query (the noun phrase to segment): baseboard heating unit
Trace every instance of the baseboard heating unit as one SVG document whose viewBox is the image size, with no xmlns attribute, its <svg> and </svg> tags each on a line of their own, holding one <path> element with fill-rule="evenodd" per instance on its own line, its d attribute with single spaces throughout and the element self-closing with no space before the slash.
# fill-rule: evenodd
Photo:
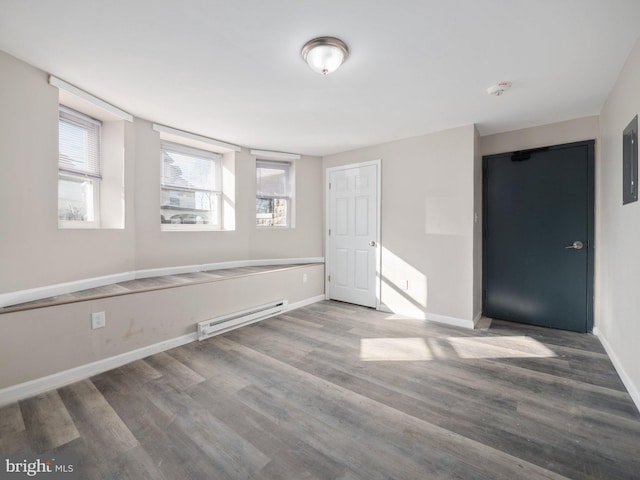
<svg viewBox="0 0 640 480">
<path fill-rule="evenodd" d="M 198 340 L 203 340 L 222 333 L 277 315 L 286 311 L 288 304 L 287 299 L 278 301 L 237 312 L 225 315 L 198 323 L 197 326 Z"/>
</svg>

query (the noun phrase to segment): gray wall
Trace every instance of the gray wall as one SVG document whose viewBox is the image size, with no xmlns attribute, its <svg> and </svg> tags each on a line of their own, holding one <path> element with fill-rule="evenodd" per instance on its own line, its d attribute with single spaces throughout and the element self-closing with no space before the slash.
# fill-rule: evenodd
<svg viewBox="0 0 640 480">
<path fill-rule="evenodd" d="M 0 389 L 84 365 L 195 332 L 197 322 L 285 298 L 291 303 L 300 302 L 324 294 L 324 266 L 316 264 L 257 275 L 215 282 L 116 297 L 0 315 Z M 90 314 L 97 311 L 106 311 L 106 327 L 93 331 L 90 326 Z M 306 273 L 307 283 L 302 282 Z"/>
<path fill-rule="evenodd" d="M 382 284 L 381 301 L 395 313 L 407 314 L 437 320 L 438 316 L 471 322 L 479 311 L 479 305 L 474 305 L 474 209 L 476 182 L 474 172 L 475 126 L 467 126 L 324 157 L 324 168 L 382 159 L 381 227 Z M 408 279 L 409 289 L 404 291 L 403 285 Z"/>
<path fill-rule="evenodd" d="M 296 206 L 296 227 L 292 229 L 256 229 L 255 224 L 255 159 L 246 147 L 236 154 L 236 230 L 225 232 L 161 232 L 159 221 L 160 142 L 158 132 L 152 130 L 151 122 L 135 118 L 133 123 L 125 122 L 125 229 L 59 229 L 57 221 L 57 136 L 58 90 L 48 84 L 47 74 L 0 51 L 0 67 L 2 82 L 0 93 L 0 155 L 3 173 L 0 177 L 0 210 L 2 221 L 0 232 L 0 293 L 4 293 L 76 280 L 143 269 L 249 259 L 322 256 L 322 163 L 320 158 L 305 157 L 295 162 L 297 191 Z"/>
<path fill-rule="evenodd" d="M 220 262 L 234 260 L 323 256 L 322 229 L 322 163 L 320 158 L 305 157 L 295 162 L 297 191 L 296 204 L 296 228 L 276 230 L 255 228 L 255 159 L 245 147 L 236 156 L 236 230 L 227 232 L 160 232 L 159 216 L 160 142 L 149 121 L 135 118 L 133 123 L 125 122 L 125 227 L 121 229 L 59 229 L 57 220 L 58 108 L 58 90 L 48 84 L 47 74 L 0 51 L 0 153 L 2 173 L 0 177 L 0 294 L 141 269 Z M 234 280 L 0 315 L 0 388 L 23 382 L 167 340 L 194 331 L 196 322 L 277 299 L 298 302 L 324 294 L 324 267 L 316 266 Z M 91 331 L 90 312 L 106 310 L 107 328 Z M 304 272 L 309 280 L 302 282 Z"/>
<path fill-rule="evenodd" d="M 474 316 L 480 315 L 482 311 L 482 256 L 483 252 L 482 248 L 483 194 L 483 176 L 481 146 L 481 140 L 477 128 L 474 128 L 474 152 L 473 167 L 474 189 L 474 217 L 473 240 L 473 308 Z"/>
<path fill-rule="evenodd" d="M 252 258 L 323 256 L 323 168 L 382 158 L 382 217 L 383 303 L 401 313 L 471 320 L 479 313 L 481 257 L 480 217 L 474 225 L 474 214 L 481 215 L 481 155 L 596 138 L 596 252 L 595 325 L 637 402 L 640 376 L 636 339 L 640 337 L 638 282 L 640 275 L 640 258 L 635 242 L 640 232 L 640 204 L 621 205 L 621 131 L 640 109 L 640 45 L 636 45 L 599 115 L 479 138 L 473 125 L 325 157 L 303 159 L 296 164 L 298 189 L 296 228 L 288 230 L 258 230 L 253 226 L 254 184 L 253 159 L 245 148 L 236 156 L 236 230 L 232 232 L 161 233 L 158 223 L 158 136 L 147 121 L 139 119 L 125 126 L 125 155 L 126 221 L 124 230 L 60 230 L 57 226 L 57 90 L 47 84 L 47 74 L 1 52 L 0 127 L 0 155 L 3 173 L 0 177 L 0 212 L 4 223 L 0 231 L 0 293 L 138 269 Z M 172 306 L 189 304 L 189 294 L 160 301 L 161 294 L 148 294 L 0 316 L 0 365 L 0 387 L 185 333 L 196 320 L 213 313 L 195 305 L 193 314 L 183 315 Z M 310 267 L 310 282 L 302 287 L 297 276 L 281 276 L 287 290 L 270 293 L 288 295 L 293 302 L 322 292 L 323 268 Z M 112 310 L 112 329 L 97 333 L 88 329 L 88 313 L 99 308 Z M 218 285 L 217 298 L 232 297 L 218 309 L 239 308 L 248 302 L 245 296 L 228 292 Z M 33 340 L 32 329 L 45 329 L 48 344 Z M 405 279 L 410 281 L 408 291 L 396 288 Z M 235 285 L 244 288 L 259 288 L 250 282 Z M 130 344 L 129 331 L 140 332 Z"/>
<path fill-rule="evenodd" d="M 596 175 L 597 186 L 596 197 L 597 220 L 596 225 L 596 293 L 595 324 L 601 336 L 605 341 L 616 366 L 635 399 L 636 404 L 640 405 L 640 356 L 638 346 L 640 335 L 640 251 L 637 246 L 640 235 L 640 202 L 622 206 L 622 132 L 631 119 L 640 112 L 640 43 L 637 43 L 631 53 L 601 112 L 600 121 L 600 144 Z"/>
<path fill-rule="evenodd" d="M 482 155 L 487 155 L 568 143 L 580 141 L 597 139 L 599 135 L 599 117 L 595 115 L 546 125 L 480 137 L 480 150 Z"/>
<path fill-rule="evenodd" d="M 57 208 L 58 146 L 57 129 L 58 105 L 58 90 L 48 85 L 47 74 L 1 52 L 0 67 L 2 87 L 0 92 L 0 154 L 2 173 L 0 177 L 0 216 L 2 223 L 0 230 L 0 293 L 4 293 L 57 283 L 134 270 L 135 263 L 135 238 L 132 195 L 128 195 L 125 203 L 126 229 L 82 230 L 58 229 Z M 127 151 L 125 177 L 126 187 L 130 190 L 134 184 L 131 149 L 132 143 L 132 125 L 127 124 L 125 131 Z"/>
</svg>

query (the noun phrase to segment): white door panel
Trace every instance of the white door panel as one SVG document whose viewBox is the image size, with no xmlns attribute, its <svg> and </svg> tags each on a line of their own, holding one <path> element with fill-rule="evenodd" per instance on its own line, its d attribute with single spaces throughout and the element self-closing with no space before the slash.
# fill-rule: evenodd
<svg viewBox="0 0 640 480">
<path fill-rule="evenodd" d="M 347 249 L 337 248 L 339 249 L 335 249 L 335 262 L 336 266 L 333 280 L 336 285 L 343 287 L 348 287 L 348 273 L 349 257 L 349 253 Z"/>
<path fill-rule="evenodd" d="M 368 290 L 370 284 L 369 281 L 369 261 L 370 255 L 369 251 L 357 250 L 355 251 L 354 280 L 354 288 L 361 290 Z"/>
<path fill-rule="evenodd" d="M 359 196 L 355 198 L 355 211 L 354 216 L 355 228 L 354 234 L 357 236 L 365 236 L 368 238 L 371 234 L 370 229 L 368 224 L 369 220 L 368 216 L 369 204 L 369 198 L 365 196 Z"/>
<path fill-rule="evenodd" d="M 344 236 L 348 235 L 348 209 L 348 198 L 336 198 L 335 219 L 334 231 L 334 235 L 340 236 Z"/>
<path fill-rule="evenodd" d="M 332 169 L 329 174 L 330 188 L 328 192 L 329 206 L 329 228 L 327 264 L 329 279 L 328 290 L 329 298 L 372 307 L 377 307 L 376 275 L 378 222 L 378 164 L 369 164 L 362 166 L 348 166 L 338 169 Z"/>
</svg>

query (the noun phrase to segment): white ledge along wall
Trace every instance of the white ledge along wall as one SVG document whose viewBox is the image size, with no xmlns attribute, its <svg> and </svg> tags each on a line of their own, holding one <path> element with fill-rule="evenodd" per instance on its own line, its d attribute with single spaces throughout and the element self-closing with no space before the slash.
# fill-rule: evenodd
<svg viewBox="0 0 640 480">
<path fill-rule="evenodd" d="M 322 163 L 320 158 L 304 157 L 296 161 L 296 181 L 298 185 L 296 229 L 257 231 L 255 227 L 255 159 L 246 147 L 235 154 L 235 230 L 220 232 L 161 232 L 159 222 L 160 134 L 152 129 L 152 122 L 137 118 L 124 124 L 125 146 L 125 223 L 122 229 L 59 229 L 57 220 L 58 110 L 58 89 L 48 84 L 48 74 L 0 51 L 3 88 L 0 93 L 0 151 L 3 173 L 0 177 L 0 205 L 3 223 L 0 233 L 0 295 L 81 280 L 142 270 L 258 259 L 322 258 Z M 103 299 L 0 315 L 0 389 L 119 355 L 195 332 L 196 322 L 282 298 L 294 304 L 320 297 L 324 293 L 323 265 L 208 284 Z M 90 312 L 105 310 L 106 328 L 91 330 Z M 304 272 L 308 281 L 302 282 Z"/>
</svg>

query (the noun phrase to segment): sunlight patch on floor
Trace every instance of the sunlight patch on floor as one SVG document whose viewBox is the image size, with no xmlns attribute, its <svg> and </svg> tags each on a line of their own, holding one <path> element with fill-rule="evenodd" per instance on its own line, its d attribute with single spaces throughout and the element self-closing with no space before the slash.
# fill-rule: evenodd
<svg viewBox="0 0 640 480">
<path fill-rule="evenodd" d="M 417 361 L 432 360 L 433 357 L 427 344 L 424 339 L 420 338 L 361 338 L 360 355 L 361 361 Z"/>
<path fill-rule="evenodd" d="M 557 355 L 545 345 L 530 337 L 524 336 L 504 336 L 502 337 L 488 337 L 480 338 L 458 337 L 449 337 L 448 340 L 460 358 L 471 359 L 494 358 L 541 358 L 554 357 Z"/>
</svg>

